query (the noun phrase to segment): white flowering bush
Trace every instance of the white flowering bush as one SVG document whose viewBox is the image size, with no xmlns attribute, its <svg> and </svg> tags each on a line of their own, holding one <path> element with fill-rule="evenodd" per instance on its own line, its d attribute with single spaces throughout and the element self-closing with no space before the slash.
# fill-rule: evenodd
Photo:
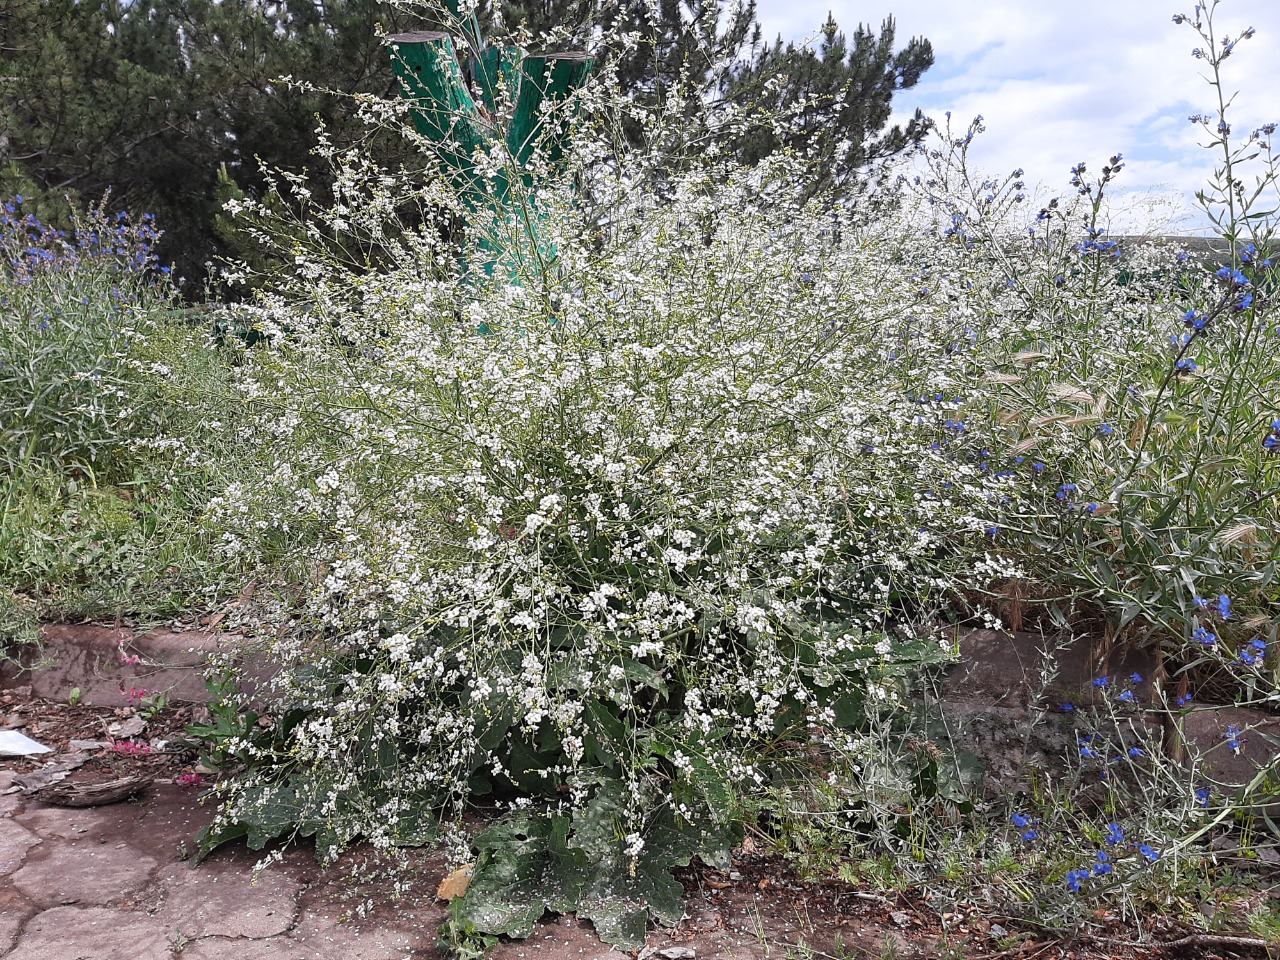
<svg viewBox="0 0 1280 960">
<path fill-rule="evenodd" d="M 711 135 L 701 164 L 677 173 L 606 149 L 611 107 L 587 90 L 567 177 L 509 175 L 500 144 L 476 159 L 479 177 L 501 178 L 520 214 L 486 222 L 436 175 L 376 170 L 356 154 L 323 148 L 337 168 L 333 205 L 319 207 L 300 176 L 279 177 L 271 202 L 235 204 L 281 265 L 234 322 L 249 328 L 238 373 L 255 465 L 211 505 L 227 556 L 287 584 L 273 608 L 270 652 L 282 669 L 245 704 L 230 699 L 202 731 L 212 759 L 237 770 L 217 785 L 221 809 L 200 850 L 245 835 L 254 849 L 277 837 L 313 836 L 326 859 L 361 837 L 382 848 L 429 842 L 477 803 L 502 815 L 457 855 L 478 858 L 469 893 L 454 904 L 455 929 L 525 935 L 547 908 L 591 917 L 606 940 L 636 945 L 649 918 L 673 923 L 683 911 L 669 868 L 696 857 L 722 864 L 747 815 L 793 815 L 795 805 L 826 804 L 817 822 L 915 854 L 922 801 L 967 802 L 960 766 L 932 743 L 908 696 L 921 670 L 950 656 L 956 620 L 992 623 L 1014 596 L 1062 617 L 1104 616 L 1179 659 L 1157 670 L 1152 709 L 1172 725 L 1184 704 L 1165 688 L 1204 649 L 1259 692 L 1276 632 L 1273 544 L 1267 525 L 1276 382 L 1264 235 L 1232 238 L 1233 265 L 1217 276 L 1160 245 L 1115 244 L 1107 232 L 1104 190 L 1123 165 L 1117 154 L 1094 182 L 1077 166 L 1070 196 L 1030 209 L 1019 172 L 997 182 L 969 176 L 966 151 L 981 123 L 926 150 L 920 178 L 886 179 L 862 202 L 800 201 L 795 157 L 740 170 L 718 158 Z M 1155 866 L 1168 840 L 1151 832 L 1201 810 L 1192 780 L 1166 767 L 1140 801 L 1176 799 L 1177 816 L 1146 818 L 1131 864 Z M 1206 643 L 1207 606 L 1174 607 L 1221 588 L 1218 617 L 1230 617 L 1229 581 L 1259 640 Z M 1254 352 L 1221 382 L 1193 378 L 1212 331 Z M 691 134 L 639 116 L 651 143 Z M 396 104 L 365 104 L 370 114 L 404 122 Z M 1222 559 L 1245 544 L 1262 567 Z"/>
<path fill-rule="evenodd" d="M 541 197 L 554 265 L 514 259 L 488 277 L 450 275 L 430 230 L 402 243 L 396 268 L 367 274 L 332 259 L 298 257 L 297 273 L 256 305 L 256 325 L 270 344 L 245 351 L 243 391 L 259 411 L 263 475 L 227 490 L 213 510 L 229 552 L 256 563 L 288 561 L 306 588 L 296 623 L 272 649 L 283 668 L 270 695 L 279 719 L 270 735 L 229 737 L 223 753 L 247 763 L 247 774 L 226 785 L 225 806 L 205 845 L 247 833 L 255 846 L 282 832 L 314 833 L 329 854 L 360 835 L 384 846 L 424 841 L 438 817 L 480 799 L 514 811 L 478 843 L 483 858 L 467 899 L 481 928 L 525 933 L 546 907 L 582 910 L 611 940 L 637 942 L 647 914 L 672 922 L 681 913 L 671 863 L 725 858 L 748 798 L 791 776 L 873 768 L 883 759 L 868 732 L 905 711 L 906 677 L 951 651 L 938 619 L 961 585 L 1005 566 L 979 549 L 997 486 L 950 411 L 968 358 L 954 349 L 965 323 L 919 294 L 920 231 L 796 201 L 787 164 L 764 168 L 701 170 L 664 187 L 664 197 L 617 177 L 607 233 L 587 239 L 568 196 Z M 378 210 L 383 187 L 366 202 L 329 213 L 319 232 L 343 230 L 353 209 Z"/>
</svg>

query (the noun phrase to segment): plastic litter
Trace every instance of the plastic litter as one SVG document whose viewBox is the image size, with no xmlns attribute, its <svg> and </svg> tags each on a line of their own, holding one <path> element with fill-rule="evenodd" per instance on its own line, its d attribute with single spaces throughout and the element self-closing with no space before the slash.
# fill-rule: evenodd
<svg viewBox="0 0 1280 960">
<path fill-rule="evenodd" d="M 0 756 L 18 757 L 35 755 L 52 752 L 50 748 L 34 740 L 15 730 L 0 731 Z"/>
</svg>

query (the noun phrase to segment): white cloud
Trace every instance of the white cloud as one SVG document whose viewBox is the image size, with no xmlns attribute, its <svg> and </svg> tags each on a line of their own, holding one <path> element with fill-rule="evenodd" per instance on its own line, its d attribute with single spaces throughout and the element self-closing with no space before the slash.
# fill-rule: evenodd
<svg viewBox="0 0 1280 960">
<path fill-rule="evenodd" d="M 937 61 L 915 88 L 897 95 L 895 115 L 907 117 L 917 106 L 938 119 L 949 109 L 960 127 L 981 113 L 988 131 L 976 140 L 970 157 L 982 171 L 996 176 L 1022 166 L 1030 183 L 1065 190 L 1071 165 L 1084 160 L 1094 172 L 1117 150 L 1126 156 L 1120 186 L 1136 194 L 1157 189 L 1173 192 L 1190 210 L 1193 191 L 1204 185 L 1218 156 L 1197 146 L 1197 132 L 1186 120 L 1191 113 L 1216 113 L 1216 92 L 1199 77 L 1206 65 L 1189 54 L 1200 42 L 1192 28 L 1171 23 L 1173 12 L 1191 12 L 1192 4 L 1171 7 L 1161 0 L 1112 0 L 1104 5 L 1053 5 L 1037 0 L 828 0 L 761 0 L 759 14 L 767 35 L 799 40 L 818 28 L 830 10 L 846 33 L 862 22 L 877 28 L 887 15 L 895 17 L 898 47 L 915 35 L 929 38 Z M 1231 111 L 1233 130 L 1244 133 L 1265 122 L 1280 121 L 1280 3 L 1275 0 L 1222 0 L 1215 15 L 1216 33 L 1231 36 L 1252 25 L 1257 36 L 1239 46 L 1223 67 L 1226 91 L 1242 90 Z"/>
</svg>

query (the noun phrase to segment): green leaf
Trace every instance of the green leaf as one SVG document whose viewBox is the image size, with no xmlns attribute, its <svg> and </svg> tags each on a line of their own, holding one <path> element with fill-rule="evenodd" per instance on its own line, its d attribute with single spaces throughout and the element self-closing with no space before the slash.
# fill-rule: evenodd
<svg viewBox="0 0 1280 960">
<path fill-rule="evenodd" d="M 643 850 L 634 858 L 628 855 L 623 831 L 628 800 L 623 783 L 613 780 L 602 783 L 593 799 L 571 816 L 549 810 L 512 814 L 476 837 L 477 865 L 457 916 L 480 933 L 527 937 L 544 912 L 573 913 L 592 922 L 602 940 L 632 950 L 644 944 L 646 925 L 650 919 L 669 926 L 677 924 L 684 913 L 684 889 L 671 874 L 671 867 L 688 865 L 696 855 L 712 865 L 727 867 L 735 828 L 678 823 L 667 809 L 651 816 L 645 828 Z"/>
</svg>

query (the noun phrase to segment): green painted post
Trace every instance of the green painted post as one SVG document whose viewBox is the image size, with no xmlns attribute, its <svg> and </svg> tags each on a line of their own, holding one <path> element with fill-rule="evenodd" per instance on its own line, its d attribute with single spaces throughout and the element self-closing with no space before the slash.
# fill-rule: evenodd
<svg viewBox="0 0 1280 960">
<path fill-rule="evenodd" d="M 501 84 L 510 92 L 515 92 L 518 81 L 517 68 L 521 58 L 521 52 L 518 47 L 510 46 L 503 47 L 485 46 L 477 58 L 473 58 L 473 73 L 479 94 L 486 108 L 491 112 L 495 112 L 499 107 L 497 93 Z"/>
<path fill-rule="evenodd" d="M 519 84 L 512 116 L 507 129 L 507 143 L 512 155 L 520 166 L 525 167 L 541 139 L 549 160 L 558 167 L 563 158 L 566 145 L 564 128 L 552 129 L 550 137 L 546 136 L 544 106 L 555 107 L 567 100 L 572 93 L 584 84 L 593 66 L 593 60 L 582 51 L 539 55 L 527 55 L 520 61 Z"/>
<path fill-rule="evenodd" d="M 473 159 L 476 152 L 503 140 L 516 166 L 524 169 L 540 146 L 556 171 L 562 169 L 567 145 L 566 124 L 547 125 L 545 111 L 563 103 L 587 81 L 594 60 L 583 52 L 524 55 L 518 48 L 485 46 L 471 62 L 478 98 L 485 108 L 481 110 L 468 89 L 454 42 L 448 34 L 430 31 L 390 35 L 387 39 L 403 95 L 412 100 L 414 123 L 420 133 L 438 145 L 456 186 L 474 216 L 486 215 L 489 240 L 484 244 L 494 257 L 483 268 L 490 275 L 501 252 L 512 245 L 519 258 L 526 239 L 539 256 L 555 256 L 540 239 L 533 179 L 527 171 L 522 171 L 523 196 L 513 203 L 507 174 L 495 176 L 486 190 Z M 504 85 L 511 95 L 511 117 L 505 121 L 497 115 L 503 107 L 496 92 Z M 515 229 L 514 245 L 504 242 L 503 233 Z"/>
<path fill-rule="evenodd" d="M 422 31 L 389 36 L 395 72 L 401 83 L 402 93 L 414 102 L 413 119 L 419 132 L 441 147 L 441 155 L 454 172 L 455 184 L 468 202 L 475 202 L 474 192 L 478 189 L 473 161 L 474 151 L 488 140 L 481 128 L 481 118 L 464 81 L 452 38 L 448 34 L 432 31 Z"/>
</svg>

